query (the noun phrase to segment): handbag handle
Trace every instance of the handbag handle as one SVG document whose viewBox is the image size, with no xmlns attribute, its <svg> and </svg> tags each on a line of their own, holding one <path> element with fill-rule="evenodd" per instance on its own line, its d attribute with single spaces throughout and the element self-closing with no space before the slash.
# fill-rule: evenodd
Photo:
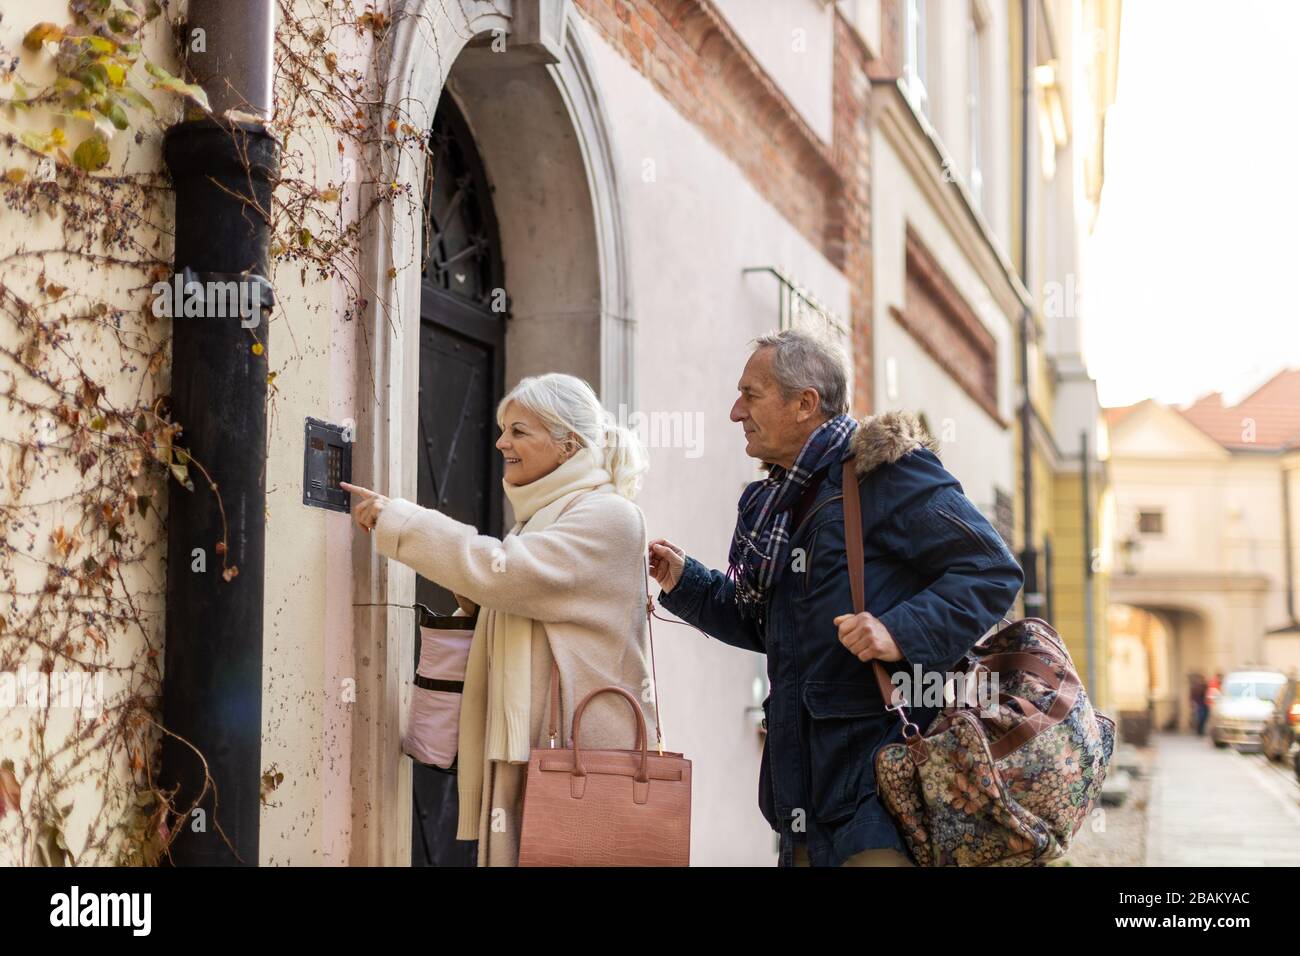
<svg viewBox="0 0 1300 956">
<path fill-rule="evenodd" d="M 644 587 L 646 599 L 645 605 L 652 667 L 652 690 L 654 695 L 656 714 L 656 737 L 657 749 L 660 756 L 664 754 L 655 659 L 653 632 L 653 602 L 649 595 L 648 564 L 644 554 L 642 558 Z M 548 729 L 549 746 L 554 750 L 558 734 L 558 716 L 560 707 L 559 670 L 553 655 L 549 693 L 551 702 Z M 556 517 L 557 521 L 572 504 L 589 492 L 581 492 L 570 499 Z M 636 703 L 637 716 L 641 726 L 641 735 L 645 734 L 644 717 Z M 575 714 L 573 735 L 576 749 L 577 715 L 581 710 L 580 706 Z M 643 519 L 643 538 L 646 533 Z M 630 694 L 629 699 L 635 701 Z"/>
<path fill-rule="evenodd" d="M 860 491 L 853 457 L 843 462 L 842 490 L 844 529 L 848 570 L 853 603 L 855 613 L 865 613 L 865 564 L 862 531 Z M 904 704 L 892 705 L 893 686 L 883 665 L 874 658 L 870 663 L 887 711 L 893 710 L 897 712 L 903 728 L 904 739 L 910 743 L 914 740 L 919 740 L 921 736 L 919 727 L 909 719 Z"/>
<path fill-rule="evenodd" d="M 579 739 L 581 718 L 589 702 L 598 695 L 605 693 L 616 693 L 625 699 L 632 708 L 637 723 L 637 735 L 635 749 L 640 750 L 641 756 L 639 767 L 634 779 L 643 783 L 648 782 L 647 762 L 648 758 L 646 727 L 643 713 L 639 704 L 629 692 L 622 688 L 613 685 L 591 691 L 585 696 L 576 709 L 573 720 L 572 748 L 574 756 L 573 776 L 582 777 L 586 775 L 581 758 Z"/>
</svg>

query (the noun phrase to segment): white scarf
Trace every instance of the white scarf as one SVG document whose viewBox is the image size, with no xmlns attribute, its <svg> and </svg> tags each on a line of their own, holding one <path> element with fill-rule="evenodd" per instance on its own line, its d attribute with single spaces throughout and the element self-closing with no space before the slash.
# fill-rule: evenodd
<svg viewBox="0 0 1300 956">
<path fill-rule="evenodd" d="M 532 747 L 531 724 L 532 619 L 483 607 L 480 611 L 467 664 L 458 735 L 458 788 L 462 810 L 457 840 L 477 839 L 478 812 L 482 798 L 484 759 L 527 764 Z M 549 473 L 526 485 L 513 485 L 503 480 L 503 488 L 512 505 L 517 522 L 510 534 L 537 533 L 550 526 L 571 499 L 583 492 L 607 486 L 613 492 L 611 477 L 592 448 L 583 448 Z"/>
</svg>

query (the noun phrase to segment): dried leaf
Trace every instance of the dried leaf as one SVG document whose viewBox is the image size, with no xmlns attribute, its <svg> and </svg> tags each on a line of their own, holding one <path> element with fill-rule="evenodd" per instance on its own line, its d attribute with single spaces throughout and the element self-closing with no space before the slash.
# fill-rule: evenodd
<svg viewBox="0 0 1300 956">
<path fill-rule="evenodd" d="M 174 464 L 171 465 L 171 471 L 176 480 L 189 491 L 194 492 L 194 485 L 189 475 L 187 466 L 182 464 Z"/>
<path fill-rule="evenodd" d="M 70 855 L 62 833 L 58 827 L 47 822 L 41 825 L 36 846 L 37 854 L 40 864 L 49 867 L 66 867 L 70 865 Z"/>
<path fill-rule="evenodd" d="M 57 144 L 52 133 L 48 134 L 41 133 L 35 130 L 25 130 L 20 135 L 21 142 L 35 151 L 48 154 Z"/>
<path fill-rule="evenodd" d="M 32 27 L 23 38 L 23 46 L 30 51 L 39 52 L 46 41 L 60 41 L 64 34 L 61 28 L 51 22 L 41 22 Z"/>
<path fill-rule="evenodd" d="M 139 28 L 141 24 L 141 17 L 133 11 L 118 9 L 113 11 L 108 20 L 108 25 L 116 34 L 134 34 Z"/>
<path fill-rule="evenodd" d="M 73 161 L 76 166 L 88 172 L 94 172 L 104 167 L 109 162 L 109 150 L 107 142 L 102 135 L 97 133 L 82 142 L 75 150 L 73 156 Z"/>
<path fill-rule="evenodd" d="M 145 65 L 147 71 L 155 80 L 153 87 L 163 89 L 187 97 L 199 105 L 206 113 L 211 111 L 207 95 L 203 89 L 197 85 L 187 83 L 171 74 L 164 69 L 148 61 Z"/>
<path fill-rule="evenodd" d="M 146 110 L 151 113 L 155 113 L 155 108 L 152 102 L 140 92 L 131 86 L 125 85 L 118 93 L 119 98 L 128 105 L 134 108 Z"/>
<path fill-rule="evenodd" d="M 80 41 L 85 48 L 93 52 L 101 54 L 112 54 L 117 52 L 119 48 L 117 44 L 107 38 L 96 35 L 88 35 L 80 38 Z"/>
<path fill-rule="evenodd" d="M 21 788 L 14 771 L 13 761 L 5 759 L 0 765 L 0 820 L 11 809 L 20 813 L 20 800 Z"/>
</svg>

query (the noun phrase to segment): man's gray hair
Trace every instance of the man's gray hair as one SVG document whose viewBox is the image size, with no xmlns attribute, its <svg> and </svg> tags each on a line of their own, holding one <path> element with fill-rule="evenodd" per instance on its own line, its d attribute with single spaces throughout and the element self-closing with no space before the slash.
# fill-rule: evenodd
<svg viewBox="0 0 1300 956">
<path fill-rule="evenodd" d="M 752 343 L 755 351 L 762 348 L 772 348 L 772 373 L 787 400 L 807 388 L 813 388 L 819 396 L 822 409 L 831 417 L 847 413 L 848 405 L 847 362 L 842 349 L 836 344 L 807 330 L 792 328 L 759 336 Z"/>
</svg>

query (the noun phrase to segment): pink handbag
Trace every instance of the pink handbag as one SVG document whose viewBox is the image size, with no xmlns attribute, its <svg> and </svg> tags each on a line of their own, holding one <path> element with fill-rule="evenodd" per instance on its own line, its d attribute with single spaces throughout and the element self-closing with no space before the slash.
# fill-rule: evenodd
<svg viewBox="0 0 1300 956">
<path fill-rule="evenodd" d="M 402 741 L 403 751 L 418 762 L 453 774 L 456 769 L 459 723 L 466 668 L 477 616 L 438 616 L 422 605 L 415 605 L 420 618 L 421 648 L 408 707 L 406 730 Z"/>
<path fill-rule="evenodd" d="M 532 748 L 525 783 L 518 862 L 519 867 L 689 866 L 693 764 L 679 752 L 664 752 L 659 718 L 658 687 L 654 671 L 653 616 L 646 571 L 646 609 L 651 659 L 651 681 L 656 707 L 656 748 L 650 748 L 644 713 L 636 697 L 620 686 L 594 688 L 577 704 L 572 720 L 570 748 L 555 748 L 561 729 L 556 720 L 561 708 L 559 668 L 552 662 L 550 689 L 549 747 Z M 630 704 L 636 741 L 632 750 L 583 748 L 579 740 L 583 713 L 594 696 L 614 692 Z"/>
</svg>

